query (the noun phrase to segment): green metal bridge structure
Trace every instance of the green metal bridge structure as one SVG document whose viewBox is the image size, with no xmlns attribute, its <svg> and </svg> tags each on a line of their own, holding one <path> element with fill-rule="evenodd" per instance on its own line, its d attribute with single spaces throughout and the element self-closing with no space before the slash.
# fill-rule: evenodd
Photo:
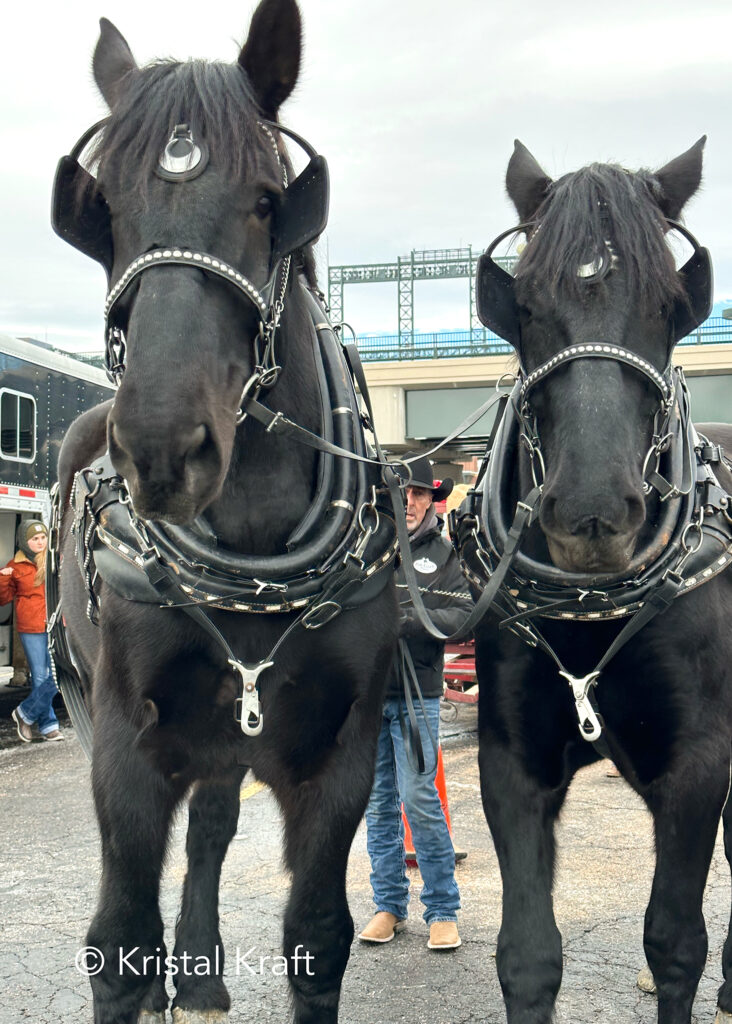
<svg viewBox="0 0 732 1024">
<path fill-rule="evenodd" d="M 330 266 L 328 273 L 328 299 L 333 323 L 341 323 L 344 318 L 344 291 L 346 286 L 382 283 L 391 283 L 396 286 L 398 305 L 398 334 L 357 334 L 358 347 L 363 361 L 398 361 L 468 356 L 488 356 L 511 352 L 510 346 L 483 326 L 477 316 L 475 289 L 477 263 L 482 251 L 468 247 L 436 250 L 412 250 L 409 255 L 387 263 L 368 263 Z M 422 281 L 440 281 L 450 279 L 468 279 L 468 329 L 427 333 L 415 331 L 415 283 Z M 682 345 L 718 343 L 732 343 L 732 320 L 715 317 L 706 321 L 691 335 L 682 341 Z M 515 257 L 494 257 L 499 264 L 510 271 L 514 265 Z"/>
</svg>

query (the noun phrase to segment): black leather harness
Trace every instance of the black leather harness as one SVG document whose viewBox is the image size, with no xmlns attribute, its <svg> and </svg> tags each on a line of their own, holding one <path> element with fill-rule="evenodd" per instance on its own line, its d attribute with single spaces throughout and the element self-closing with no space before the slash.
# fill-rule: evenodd
<svg viewBox="0 0 732 1024">
<path fill-rule="evenodd" d="M 494 592 L 493 609 L 501 616 L 500 627 L 512 631 L 529 645 L 545 651 L 572 687 L 582 737 L 594 743 L 603 756 L 610 754 L 602 736 L 602 723 L 593 694 L 599 675 L 611 659 L 640 629 L 677 599 L 723 572 L 732 562 L 732 498 L 721 484 L 717 475 L 724 458 L 722 448 L 697 434 L 690 419 L 686 386 L 680 370 L 672 371 L 675 397 L 669 441 L 656 468 L 649 469 L 646 478 L 660 494 L 659 514 L 648 539 L 622 574 L 572 574 L 525 554 L 521 549 L 538 511 L 542 488 L 540 479 L 527 496 L 517 502 L 511 496 L 520 445 L 525 436 L 526 422 L 519 410 L 524 384 L 519 380 L 505 408 L 483 462 L 476 485 L 461 508 L 451 514 L 451 533 L 466 577 L 477 593 Z M 540 618 L 580 621 L 628 620 L 595 668 L 588 676 L 576 677 L 566 668 L 539 628 Z"/>
<path fill-rule="evenodd" d="M 187 528 L 145 521 L 136 516 L 125 481 L 116 473 L 107 452 L 75 476 L 71 497 L 77 560 L 86 585 L 89 620 L 98 622 L 102 581 L 124 599 L 178 609 L 189 615 L 220 645 L 243 683 L 238 716 L 244 733 L 257 736 L 263 726 L 255 680 L 271 663 L 275 652 L 294 628 L 319 629 L 345 610 L 353 609 L 375 598 L 387 584 L 397 548 L 392 510 L 370 458 L 355 390 L 340 342 L 335 336 L 320 302 L 309 293 L 322 412 L 321 425 L 326 450 L 319 451 L 316 495 L 287 542 L 288 554 L 273 556 L 249 556 L 222 549 L 204 516 Z M 246 613 L 296 613 L 269 654 L 258 666 L 244 666 L 204 609 L 208 607 Z M 49 626 L 55 653 L 70 654 L 60 621 L 56 567 L 60 507 L 56 490 L 48 603 L 55 611 Z M 73 694 L 72 700 L 82 718 L 86 708 Z M 74 677 L 73 658 L 67 657 L 68 667 Z M 336 458 L 335 452 L 353 458 Z"/>
</svg>

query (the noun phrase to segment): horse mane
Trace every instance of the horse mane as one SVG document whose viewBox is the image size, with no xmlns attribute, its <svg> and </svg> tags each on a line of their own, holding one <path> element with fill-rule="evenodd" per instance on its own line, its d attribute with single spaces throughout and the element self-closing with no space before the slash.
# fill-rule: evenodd
<svg viewBox="0 0 732 1024">
<path fill-rule="evenodd" d="M 626 271 L 627 279 L 639 300 L 650 309 L 663 309 L 684 292 L 671 252 L 665 241 L 666 222 L 653 195 L 654 180 L 650 172 L 631 173 L 617 165 L 596 163 L 564 176 L 553 183 L 535 217 L 538 227 L 530 238 L 518 263 L 516 277 L 519 299 L 522 286 L 530 288 L 537 279 L 555 295 L 562 293 L 576 299 L 581 297 L 589 286 L 602 286 L 602 280 L 578 277 L 578 268 L 606 251 L 606 240 L 611 243 L 613 253 Z"/>
<path fill-rule="evenodd" d="M 141 202 L 145 202 L 159 157 L 169 138 L 174 125 L 187 122 L 195 135 L 205 139 L 212 157 L 225 174 L 240 180 L 256 172 L 257 167 L 272 165 L 273 151 L 271 142 L 257 124 L 263 116 L 245 71 L 237 64 L 199 60 L 185 61 L 159 60 L 129 75 L 129 82 L 90 154 L 90 161 L 103 171 L 114 166 L 125 169 L 125 187 Z M 315 264 L 312 247 L 308 246 L 294 254 L 295 264 L 305 275 L 311 287 L 317 287 Z M 279 151 L 292 181 L 292 165 L 280 139 Z"/>
</svg>

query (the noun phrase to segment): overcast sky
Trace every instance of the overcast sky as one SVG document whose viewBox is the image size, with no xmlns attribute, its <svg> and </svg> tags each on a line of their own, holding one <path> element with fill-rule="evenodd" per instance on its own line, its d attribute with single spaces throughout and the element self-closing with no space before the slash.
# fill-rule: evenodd
<svg viewBox="0 0 732 1024">
<path fill-rule="evenodd" d="M 628 167 L 659 167 L 707 133 L 703 190 L 686 210 L 686 223 L 711 250 L 715 265 L 717 299 L 732 300 L 732 123 L 732 5 L 726 0 L 622 0 L 597 5 L 581 0 L 523 0 L 521 4 L 480 0 L 368 0 L 301 0 L 305 34 L 303 69 L 297 91 L 281 112 L 282 120 L 307 137 L 328 158 L 331 175 L 331 221 L 320 251 L 320 265 L 391 260 L 416 248 L 485 247 L 496 234 L 517 221 L 504 193 L 504 173 L 517 136 L 553 177 L 596 160 L 614 160 Z M 105 279 L 102 269 L 52 235 L 49 220 L 50 191 L 56 161 L 106 109 L 91 78 L 90 63 L 101 15 L 109 17 L 126 37 L 140 65 L 156 57 L 235 59 L 255 4 L 105 0 L 100 2 L 13 3 L 3 16 L 0 200 L 2 212 L 0 332 L 40 338 L 67 348 L 100 348 Z M 446 282 L 417 289 L 416 326 L 426 330 L 468 326 L 466 283 Z M 345 313 L 361 332 L 397 329 L 396 287 L 364 286 L 346 289 Z"/>
</svg>

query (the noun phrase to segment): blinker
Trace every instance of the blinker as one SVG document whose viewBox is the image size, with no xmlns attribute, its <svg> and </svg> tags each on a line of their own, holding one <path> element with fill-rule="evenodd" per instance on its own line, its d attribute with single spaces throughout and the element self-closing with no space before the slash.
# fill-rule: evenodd
<svg viewBox="0 0 732 1024">
<path fill-rule="evenodd" d="M 52 196 L 51 221 L 53 229 L 59 237 L 104 266 L 109 280 L 113 263 L 113 248 L 110 211 L 94 177 L 79 162 L 79 158 L 89 142 L 107 122 L 108 118 L 104 118 L 89 128 L 76 143 L 69 155 L 61 157 L 57 166 Z"/>
<path fill-rule="evenodd" d="M 283 189 L 278 206 L 273 235 L 271 262 L 272 266 L 289 254 L 304 246 L 315 242 L 326 228 L 329 209 L 329 174 L 326 160 L 300 135 L 276 122 L 263 120 L 259 123 L 266 129 L 277 131 L 288 136 L 308 155 L 309 161 L 301 173 Z"/>
<path fill-rule="evenodd" d="M 493 252 L 502 240 L 521 231 L 529 232 L 536 222 L 526 222 L 500 234 L 480 257 L 477 264 L 475 288 L 477 313 L 481 322 L 498 336 L 508 342 L 517 350 L 520 342 L 520 323 L 514 288 L 514 278 L 493 259 Z"/>
</svg>

